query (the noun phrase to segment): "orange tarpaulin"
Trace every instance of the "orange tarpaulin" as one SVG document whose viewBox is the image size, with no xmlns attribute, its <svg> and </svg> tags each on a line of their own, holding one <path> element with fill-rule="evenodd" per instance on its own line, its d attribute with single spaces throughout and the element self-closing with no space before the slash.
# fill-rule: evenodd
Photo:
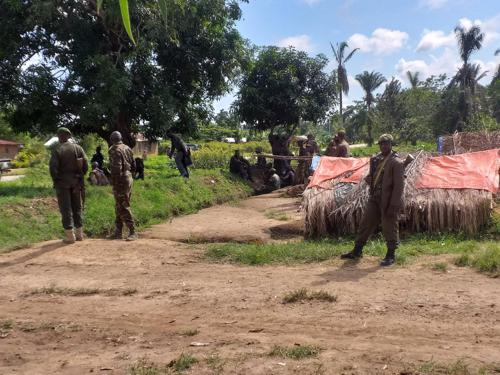
<svg viewBox="0 0 500 375">
<path fill-rule="evenodd" d="M 484 151 L 448 156 L 442 156 L 429 158 L 424 167 L 420 177 L 416 185 L 417 188 L 470 189 L 486 190 L 494 193 L 499 191 L 500 149 L 493 149 Z"/>
<path fill-rule="evenodd" d="M 307 188 L 316 187 L 327 187 L 325 183 L 326 182 L 344 175 L 346 176 L 340 181 L 345 182 L 349 182 L 358 183 L 366 172 L 367 171 L 370 158 L 366 157 L 362 158 L 345 158 L 329 157 L 323 156 L 320 160 L 319 164 Z"/>
</svg>

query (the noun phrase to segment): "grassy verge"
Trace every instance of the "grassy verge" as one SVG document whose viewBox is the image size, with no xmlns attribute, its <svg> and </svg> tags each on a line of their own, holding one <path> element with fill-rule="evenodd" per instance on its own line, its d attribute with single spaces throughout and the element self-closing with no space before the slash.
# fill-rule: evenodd
<svg viewBox="0 0 500 375">
<path fill-rule="evenodd" d="M 210 245 L 206 253 L 207 259 L 218 262 L 225 262 L 250 265 L 308 263 L 321 262 L 338 256 L 344 252 L 351 250 L 353 244 L 353 240 L 329 240 L 260 244 L 216 244 Z M 423 255 L 458 254 L 469 257 L 464 261 L 465 265 L 470 264 L 484 272 L 498 272 L 500 263 L 500 243 L 494 239 L 465 239 L 458 235 L 448 235 L 440 237 L 432 237 L 420 235 L 414 235 L 403 240 L 401 245 L 397 252 L 397 264 L 404 264 L 410 262 L 417 257 Z M 363 251 L 365 255 L 381 257 L 385 255 L 386 248 L 384 241 L 379 238 L 369 242 Z"/>
<path fill-rule="evenodd" d="M 195 170 L 190 180 L 186 181 L 178 176 L 178 172 L 169 165 L 165 156 L 147 158 L 145 165 L 146 180 L 134 182 L 132 194 L 132 209 L 138 228 L 142 229 L 177 215 L 193 213 L 202 208 L 248 196 L 251 189 L 240 180 L 233 179 L 230 175 L 217 170 Z M 63 234 L 54 191 L 47 167 L 30 169 L 26 177 L 17 181 L 0 183 L 0 252 L 23 247 L 41 241 L 57 238 Z M 114 223 L 114 202 L 111 187 L 99 187 L 87 186 L 87 197 L 84 216 L 86 234 L 93 237 L 105 235 L 112 230 Z"/>
<path fill-rule="evenodd" d="M 311 345 L 296 345 L 290 347 L 278 346 L 274 346 L 270 352 L 269 351 L 269 356 L 275 357 L 288 358 L 298 360 L 310 357 L 316 357 L 320 353 L 321 349 L 320 347 Z"/>
</svg>

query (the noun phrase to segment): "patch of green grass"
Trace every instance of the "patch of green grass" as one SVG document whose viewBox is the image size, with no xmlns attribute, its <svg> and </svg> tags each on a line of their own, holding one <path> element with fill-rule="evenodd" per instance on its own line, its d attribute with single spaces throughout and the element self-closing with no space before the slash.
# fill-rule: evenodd
<svg viewBox="0 0 500 375">
<path fill-rule="evenodd" d="M 187 370 L 199 361 L 193 356 L 189 354 L 182 353 L 178 358 L 172 361 L 168 364 L 168 367 L 175 369 L 174 370 L 179 372 Z"/>
<path fill-rule="evenodd" d="M 0 321 L 0 338 L 2 338 L 8 336 L 12 330 L 13 330 L 15 325 L 14 321 L 10 320 L 4 320 Z"/>
<path fill-rule="evenodd" d="M 174 216 L 193 213 L 202 208 L 246 197 L 251 193 L 251 189 L 245 182 L 219 170 L 194 170 L 190 179 L 186 181 L 178 175 L 178 171 L 168 165 L 166 156 L 148 157 L 145 163 L 145 180 L 134 181 L 131 205 L 136 223 L 139 230 L 164 221 Z M 0 183 L 0 252 L 21 248 L 37 242 L 63 237 L 63 230 L 54 191 L 47 166 L 41 166 L 34 168 L 30 168 L 27 175 L 22 180 Z M 99 237 L 110 233 L 114 226 L 114 200 L 111 187 L 87 186 L 86 199 L 84 214 L 84 230 L 88 237 Z"/>
<path fill-rule="evenodd" d="M 129 375 L 165 375 L 173 373 L 167 366 L 161 366 L 154 363 L 150 362 L 145 359 L 141 359 L 136 363 L 131 366 L 128 371 Z"/>
<path fill-rule="evenodd" d="M 135 294 L 138 290 L 133 288 L 119 289 L 109 289 L 87 288 L 72 288 L 53 286 L 38 288 L 27 291 L 22 295 L 26 297 L 28 296 L 45 295 L 56 295 L 76 297 L 81 296 L 101 295 L 110 296 L 129 296 Z"/>
<path fill-rule="evenodd" d="M 500 243 L 495 247 L 487 247 L 483 248 L 478 251 L 465 253 L 456 258 L 454 264 L 460 267 L 470 266 L 476 269 L 481 272 L 488 274 L 493 277 L 500 277 Z"/>
<path fill-rule="evenodd" d="M 287 293 L 283 298 L 282 302 L 286 304 L 291 303 L 295 303 L 305 301 L 310 301 L 314 300 L 330 302 L 337 302 L 337 297 L 329 292 L 323 291 L 309 291 L 304 288 L 291 292 Z"/>
<path fill-rule="evenodd" d="M 214 375 L 222 374 L 223 373 L 224 365 L 224 361 L 220 356 L 218 353 L 213 353 L 205 358 L 205 361 L 209 369 L 212 370 Z"/>
<path fill-rule="evenodd" d="M 290 220 L 290 218 L 286 213 L 273 210 L 269 210 L 265 212 L 265 217 L 269 219 L 281 221 L 286 221 Z"/>
<path fill-rule="evenodd" d="M 431 265 L 431 269 L 432 269 L 439 272 L 443 272 L 443 273 L 447 272 L 448 268 L 448 264 L 443 262 L 439 262 Z"/>
<path fill-rule="evenodd" d="M 336 240 L 330 239 L 322 240 L 307 240 L 296 242 L 257 244 L 241 244 L 231 243 L 210 245 L 205 255 L 208 260 L 219 262 L 225 262 L 249 265 L 280 264 L 308 263 L 319 262 L 338 257 L 339 255 L 352 249 L 354 241 L 343 239 Z M 500 245 L 498 241 L 485 239 L 467 239 L 459 235 L 432 236 L 414 235 L 404 239 L 396 254 L 397 264 L 403 265 L 423 255 L 459 254 L 472 253 L 483 251 L 485 252 L 483 263 L 492 269 L 496 264 L 496 255 L 500 250 Z M 364 249 L 364 254 L 370 256 L 383 257 L 386 252 L 385 242 L 379 237 L 367 243 Z"/>
<path fill-rule="evenodd" d="M 308 345 L 297 345 L 289 347 L 280 346 L 276 345 L 272 349 L 269 354 L 269 356 L 294 359 L 299 360 L 305 358 L 312 357 L 316 357 L 322 349 L 318 346 Z"/>
<path fill-rule="evenodd" d="M 443 364 L 432 361 L 427 362 L 421 365 L 418 369 L 419 373 L 427 375 L 439 375 L 443 374 L 448 375 L 471 375 L 474 373 L 469 367 L 469 365 L 462 360 L 457 360 L 456 362 L 449 364 Z"/>
<path fill-rule="evenodd" d="M 188 329 L 183 331 L 182 332 L 181 330 L 180 335 L 184 336 L 188 336 L 189 337 L 194 336 L 199 334 L 199 330 L 197 329 Z"/>
</svg>

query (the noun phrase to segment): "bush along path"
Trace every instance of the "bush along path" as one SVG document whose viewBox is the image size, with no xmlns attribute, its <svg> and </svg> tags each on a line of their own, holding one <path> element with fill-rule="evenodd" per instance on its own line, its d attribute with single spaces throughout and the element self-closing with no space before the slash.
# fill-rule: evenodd
<svg viewBox="0 0 500 375">
<path fill-rule="evenodd" d="M 217 170 L 194 170 L 191 179 L 186 180 L 178 176 L 177 170 L 169 166 L 166 157 L 150 157 L 145 164 L 145 180 L 135 180 L 132 195 L 132 209 L 139 231 L 175 216 L 193 213 L 202 208 L 230 201 L 234 201 L 249 196 L 252 189 L 241 180 L 235 179 L 228 173 Z M 0 188 L 0 252 L 7 251 L 28 246 L 34 243 L 57 238 L 63 235 L 57 203 L 47 167 L 41 166 L 30 170 L 27 176 L 20 181 L 1 183 Z M 110 186 L 103 187 L 87 186 L 84 220 L 84 229 L 87 236 L 98 237 L 108 234 L 114 226 L 114 200 Z"/>
</svg>

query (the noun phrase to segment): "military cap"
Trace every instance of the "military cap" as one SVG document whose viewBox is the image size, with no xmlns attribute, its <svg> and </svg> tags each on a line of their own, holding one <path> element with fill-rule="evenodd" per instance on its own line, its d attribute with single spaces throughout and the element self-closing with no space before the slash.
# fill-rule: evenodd
<svg viewBox="0 0 500 375">
<path fill-rule="evenodd" d="M 338 134 L 346 134 L 346 130 L 344 128 L 340 128 L 337 133 Z"/>
<path fill-rule="evenodd" d="M 64 127 L 61 127 L 57 129 L 57 135 L 67 134 L 71 136 L 72 135 L 70 130 L 68 128 Z"/>
<path fill-rule="evenodd" d="M 393 142 L 393 136 L 390 134 L 382 134 L 379 138 L 378 142 L 379 144 L 385 142 Z"/>
</svg>

